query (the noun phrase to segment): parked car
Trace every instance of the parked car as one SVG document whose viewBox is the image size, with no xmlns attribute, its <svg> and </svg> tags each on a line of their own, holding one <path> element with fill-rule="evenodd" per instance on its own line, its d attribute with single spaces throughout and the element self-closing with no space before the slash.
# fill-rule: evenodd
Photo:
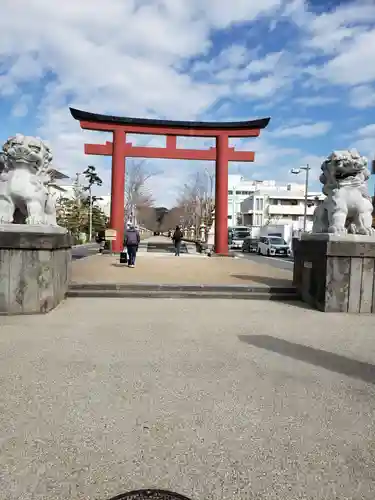
<svg viewBox="0 0 375 500">
<path fill-rule="evenodd" d="M 244 226 L 235 226 L 229 229 L 228 230 L 228 243 L 230 248 L 233 249 L 238 249 L 238 250 L 242 249 L 243 242 L 245 238 L 250 236 L 250 230 L 248 227 Z"/>
<path fill-rule="evenodd" d="M 242 252 L 250 253 L 253 252 L 257 252 L 258 248 L 259 238 L 253 238 L 250 236 L 249 236 L 245 238 L 242 245 Z"/>
<path fill-rule="evenodd" d="M 257 252 L 259 254 L 270 256 L 284 256 L 286 257 L 291 255 L 291 250 L 289 246 L 283 238 L 274 236 L 266 237 L 262 236 L 259 240 Z"/>
</svg>

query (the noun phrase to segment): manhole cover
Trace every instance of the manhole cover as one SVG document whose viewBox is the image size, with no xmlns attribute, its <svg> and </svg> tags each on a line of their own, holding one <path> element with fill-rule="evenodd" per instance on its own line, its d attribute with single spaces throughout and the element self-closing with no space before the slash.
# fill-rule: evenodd
<svg viewBox="0 0 375 500">
<path fill-rule="evenodd" d="M 110 500 L 170 500 L 190 500 L 190 499 L 180 494 L 168 491 L 160 490 L 151 490 L 141 490 L 128 492 L 111 498 Z"/>
</svg>

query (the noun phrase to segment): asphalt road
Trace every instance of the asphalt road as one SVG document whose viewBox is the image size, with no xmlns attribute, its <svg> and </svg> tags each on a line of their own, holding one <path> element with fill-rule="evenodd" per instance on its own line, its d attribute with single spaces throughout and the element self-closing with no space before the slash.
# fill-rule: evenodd
<svg viewBox="0 0 375 500">
<path fill-rule="evenodd" d="M 89 243 L 87 244 L 81 245 L 73 247 L 72 248 L 72 260 L 75 260 L 79 259 L 98 253 L 99 249 L 99 245 L 96 243 Z"/>
<path fill-rule="evenodd" d="M 257 253 L 250 253 L 236 252 L 236 256 L 262 264 L 270 265 L 277 268 L 282 269 L 292 270 L 294 262 L 292 258 L 284 257 L 286 258 L 278 257 L 271 257 L 255 254 Z"/>
</svg>

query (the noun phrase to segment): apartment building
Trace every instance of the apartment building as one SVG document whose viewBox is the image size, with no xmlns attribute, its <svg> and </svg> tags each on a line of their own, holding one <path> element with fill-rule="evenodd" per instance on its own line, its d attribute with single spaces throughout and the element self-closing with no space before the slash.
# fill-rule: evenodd
<svg viewBox="0 0 375 500">
<path fill-rule="evenodd" d="M 291 224 L 294 230 L 298 231 L 303 229 L 303 225 L 305 208 L 305 194 L 303 185 L 288 184 L 285 186 L 274 186 L 271 188 L 262 188 L 255 191 L 246 199 L 241 204 L 241 224 L 253 227 L 254 236 L 260 228 L 268 224 Z M 308 231 L 312 229 L 313 216 L 316 206 L 324 200 L 324 195 L 320 192 L 312 192 L 308 193 L 306 228 Z"/>
<path fill-rule="evenodd" d="M 241 204 L 256 191 L 260 189 L 273 189 L 276 185 L 276 181 L 272 180 L 260 181 L 262 180 L 246 180 L 242 175 L 228 175 L 228 227 L 232 227 L 237 225 L 242 224 L 242 219 Z"/>
</svg>

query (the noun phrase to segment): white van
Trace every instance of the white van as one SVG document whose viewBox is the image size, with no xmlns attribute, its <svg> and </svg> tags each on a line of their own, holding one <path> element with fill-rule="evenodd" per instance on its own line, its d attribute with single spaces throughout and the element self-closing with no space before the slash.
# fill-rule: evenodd
<svg viewBox="0 0 375 500">
<path fill-rule="evenodd" d="M 228 240 L 230 248 L 232 249 L 236 249 L 241 250 L 245 239 L 246 238 L 251 235 L 251 232 L 249 227 L 245 226 L 235 226 L 231 228 L 230 227 L 229 232 L 230 232 Z"/>
<path fill-rule="evenodd" d="M 280 256 L 287 257 L 291 256 L 291 251 L 290 246 L 286 243 L 284 239 L 278 236 L 261 236 L 259 239 L 257 253 L 262 255 L 273 256 Z"/>
</svg>

